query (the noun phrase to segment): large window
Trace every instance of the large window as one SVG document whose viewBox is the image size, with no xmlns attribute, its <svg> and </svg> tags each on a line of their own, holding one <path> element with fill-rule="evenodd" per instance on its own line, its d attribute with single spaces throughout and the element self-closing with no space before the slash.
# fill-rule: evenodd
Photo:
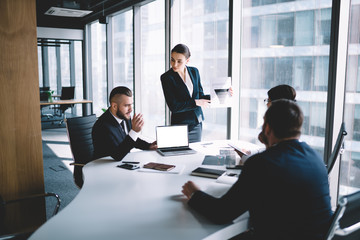
<svg viewBox="0 0 360 240">
<path fill-rule="evenodd" d="M 113 52 L 112 51 L 113 59 L 113 87 L 121 86 L 125 86 L 129 88 L 133 91 L 133 82 L 134 78 L 133 74 L 134 70 L 133 61 L 133 11 L 131 10 L 114 16 L 112 19 Z"/>
<path fill-rule="evenodd" d="M 360 32 L 359 28 L 360 22 L 360 5 L 359 1 L 357 1 L 351 5 L 349 29 L 348 52 L 346 83 L 345 106 L 344 120 L 346 125 L 346 129 L 348 134 L 345 138 L 345 151 L 342 157 L 340 169 L 340 195 L 347 194 L 360 189 L 360 96 L 359 92 L 360 88 Z"/>
<path fill-rule="evenodd" d="M 165 72 L 165 0 L 157 0 L 141 7 L 140 9 L 141 19 L 141 34 L 140 38 L 141 46 L 140 50 L 141 54 L 140 92 L 136 92 L 135 94 L 140 96 L 135 100 L 140 100 L 141 111 L 143 114 L 145 119 L 145 123 L 142 134 L 149 137 L 155 138 L 155 126 L 161 125 L 165 125 L 165 102 L 160 80 L 160 75 Z"/>
<path fill-rule="evenodd" d="M 106 109 L 109 105 L 107 95 L 107 68 L 106 61 L 107 57 L 106 50 L 106 25 L 95 22 L 90 25 L 90 34 L 91 32 L 90 43 L 91 48 L 90 55 L 90 68 L 92 83 L 93 112 L 98 116 L 104 113 L 102 109 Z"/>
<path fill-rule="evenodd" d="M 326 115 L 329 61 L 329 44 L 330 40 L 331 0 L 323 1 L 303 1 L 301 7 L 293 1 L 271 1 L 261 1 L 243 0 L 241 54 L 241 76 L 239 92 L 240 92 L 239 131 L 239 138 L 258 144 L 257 136 L 260 130 L 266 108 L 263 100 L 267 97 L 267 91 L 274 86 L 281 84 L 287 84 L 293 86 L 297 92 L 297 100 L 304 112 L 305 118 L 302 138 L 323 155 L 325 140 L 325 127 Z"/>
<path fill-rule="evenodd" d="M 214 89 L 221 88 L 229 88 L 232 81 L 228 78 L 229 74 L 228 70 L 229 63 L 228 59 L 229 51 L 229 0 L 218 1 L 214 0 L 177 0 L 180 12 L 179 21 L 179 26 L 174 26 L 180 33 L 178 42 L 174 42 L 172 47 L 179 43 L 185 44 L 190 48 L 191 56 L 188 66 L 193 66 L 199 69 L 202 84 L 205 94 L 211 94 L 211 98 L 214 103 L 218 100 Z M 203 133 L 202 140 L 226 139 L 227 135 L 228 107 L 214 104 L 211 108 L 203 109 L 205 117 L 203 125 Z"/>
</svg>

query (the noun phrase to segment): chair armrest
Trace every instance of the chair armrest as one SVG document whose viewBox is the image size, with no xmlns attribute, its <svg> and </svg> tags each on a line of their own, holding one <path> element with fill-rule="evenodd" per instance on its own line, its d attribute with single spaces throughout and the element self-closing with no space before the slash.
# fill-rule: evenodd
<svg viewBox="0 0 360 240">
<path fill-rule="evenodd" d="M 60 198 L 57 194 L 53 193 L 49 192 L 51 193 L 36 194 L 32 195 L 17 199 L 6 201 L 5 200 L 4 204 L 9 204 L 14 203 L 31 199 L 41 198 L 46 197 L 55 197 L 57 199 L 57 203 L 54 210 L 53 215 L 53 216 L 56 215 L 59 209 L 61 203 L 61 199 Z"/>
<path fill-rule="evenodd" d="M 85 164 L 77 163 L 70 163 L 71 166 L 85 166 Z"/>
<path fill-rule="evenodd" d="M 350 226 L 343 229 L 339 227 L 339 228 L 335 230 L 335 235 L 344 236 L 350 235 L 352 233 L 360 229 L 360 222 L 359 222 L 355 224 Z"/>
</svg>

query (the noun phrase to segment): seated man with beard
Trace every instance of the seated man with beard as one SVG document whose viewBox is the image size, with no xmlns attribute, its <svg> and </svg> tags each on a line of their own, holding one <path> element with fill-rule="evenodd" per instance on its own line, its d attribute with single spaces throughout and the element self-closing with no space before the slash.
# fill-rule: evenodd
<svg viewBox="0 0 360 240">
<path fill-rule="evenodd" d="M 126 87 L 119 86 L 115 88 L 111 91 L 109 99 L 110 105 L 106 112 L 101 115 L 94 125 L 92 130 L 92 134 L 94 149 L 94 159 L 109 156 L 118 161 L 122 160 L 125 155 L 133 148 L 138 148 L 144 150 L 155 150 L 157 147 L 156 142 L 149 143 L 139 138 L 140 132 L 144 124 L 144 122 L 142 114 L 134 114 L 133 118 L 131 118 L 133 99 L 131 90 Z"/>
</svg>

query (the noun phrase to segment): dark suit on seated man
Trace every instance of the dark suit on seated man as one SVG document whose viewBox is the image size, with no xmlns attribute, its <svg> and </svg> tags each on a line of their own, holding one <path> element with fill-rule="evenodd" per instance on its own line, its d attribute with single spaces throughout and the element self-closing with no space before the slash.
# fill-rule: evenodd
<svg viewBox="0 0 360 240">
<path fill-rule="evenodd" d="M 110 106 L 106 112 L 101 116 L 99 118 L 93 126 L 92 135 L 94 147 L 94 157 L 99 158 L 107 156 L 110 156 L 118 161 L 122 160 L 125 155 L 133 148 L 138 148 L 144 150 L 152 150 L 157 148 L 156 143 L 149 143 L 139 138 L 140 132 L 144 124 L 142 114 L 134 114 L 133 118 L 131 119 L 133 100 L 131 90 L 125 87 L 117 87 L 112 90 L 109 98 Z"/>
<path fill-rule="evenodd" d="M 189 206 L 216 223 L 226 223 L 230 222 L 245 212 L 249 210 L 253 230 L 242 234 L 236 239 L 323 239 L 329 225 L 332 215 L 329 192 L 328 175 L 324 164 L 320 156 L 310 147 L 305 143 L 299 141 L 301 127 L 303 122 L 303 115 L 299 107 L 294 102 L 287 100 L 280 100 L 272 102 L 264 117 L 263 132 L 269 146 L 265 151 L 251 156 L 245 164 L 237 182 L 221 198 L 216 198 L 201 191 L 191 180 L 185 184 L 182 191 L 188 199 Z"/>
</svg>

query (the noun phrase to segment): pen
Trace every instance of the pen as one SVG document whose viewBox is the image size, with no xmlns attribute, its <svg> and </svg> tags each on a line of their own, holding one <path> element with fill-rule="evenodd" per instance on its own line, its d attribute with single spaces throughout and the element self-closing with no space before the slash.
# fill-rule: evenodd
<svg viewBox="0 0 360 240">
<path fill-rule="evenodd" d="M 141 162 L 131 161 L 122 161 L 122 163 L 136 164 L 139 164 Z"/>
</svg>

